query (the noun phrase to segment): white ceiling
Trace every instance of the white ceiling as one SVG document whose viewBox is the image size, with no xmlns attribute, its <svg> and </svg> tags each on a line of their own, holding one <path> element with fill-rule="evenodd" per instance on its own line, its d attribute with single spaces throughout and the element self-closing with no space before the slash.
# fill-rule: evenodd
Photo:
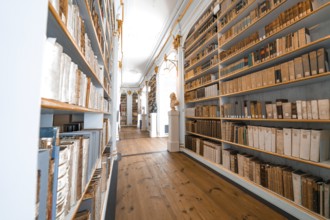
<svg viewBox="0 0 330 220">
<path fill-rule="evenodd" d="M 171 25 L 183 1 L 184 0 L 125 0 L 124 7 L 123 38 L 123 64 L 122 87 L 138 87 L 144 75 L 148 70 L 154 59 L 158 48 L 164 45 L 160 45 L 163 39 L 167 37 L 171 27 Z"/>
</svg>

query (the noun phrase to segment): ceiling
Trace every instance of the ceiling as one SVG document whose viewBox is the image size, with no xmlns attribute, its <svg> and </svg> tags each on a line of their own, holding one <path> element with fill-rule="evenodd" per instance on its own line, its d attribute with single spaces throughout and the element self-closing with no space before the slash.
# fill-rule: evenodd
<svg viewBox="0 0 330 220">
<path fill-rule="evenodd" d="M 123 55 L 122 60 L 123 66 L 123 70 L 121 87 L 138 87 L 143 78 L 144 74 L 146 74 L 158 53 L 158 49 L 163 46 L 163 39 L 167 38 L 175 18 L 184 0 L 125 0 L 124 7 L 123 38 Z"/>
</svg>

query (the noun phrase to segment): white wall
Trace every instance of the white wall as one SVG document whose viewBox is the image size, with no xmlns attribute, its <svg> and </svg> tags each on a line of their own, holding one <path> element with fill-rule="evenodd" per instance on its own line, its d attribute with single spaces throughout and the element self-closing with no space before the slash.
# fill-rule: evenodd
<svg viewBox="0 0 330 220">
<path fill-rule="evenodd" d="M 2 28 L 2 32 L 0 36 L 0 43 L 1 53 L 0 62 L 1 66 L 0 95 L 1 102 L 0 119 L 0 146 L 1 150 L 0 157 L 0 172 L 1 180 L 0 195 L 1 219 L 34 219 L 35 213 L 36 184 L 37 176 L 37 159 L 39 130 L 40 108 L 40 87 L 43 41 L 46 35 L 46 31 L 47 7 L 48 1 L 41 0 L 27 1 L 1 1 L 0 24 Z"/>
</svg>

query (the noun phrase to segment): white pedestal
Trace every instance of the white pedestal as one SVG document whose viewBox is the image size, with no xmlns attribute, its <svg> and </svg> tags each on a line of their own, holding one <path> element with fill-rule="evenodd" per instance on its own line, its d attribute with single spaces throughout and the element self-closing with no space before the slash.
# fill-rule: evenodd
<svg viewBox="0 0 330 220">
<path fill-rule="evenodd" d="M 142 131 L 146 131 L 147 129 L 147 115 L 146 114 L 142 114 L 141 117 L 142 122 L 140 123 L 142 123 L 141 128 Z"/>
<path fill-rule="evenodd" d="M 178 152 L 179 150 L 179 112 L 177 111 L 172 110 L 168 112 L 169 120 L 169 135 L 168 139 L 167 148 L 169 152 Z"/>
<path fill-rule="evenodd" d="M 149 116 L 149 127 L 148 125 L 149 132 L 149 136 L 152 137 L 157 137 L 157 113 L 150 113 Z"/>
</svg>

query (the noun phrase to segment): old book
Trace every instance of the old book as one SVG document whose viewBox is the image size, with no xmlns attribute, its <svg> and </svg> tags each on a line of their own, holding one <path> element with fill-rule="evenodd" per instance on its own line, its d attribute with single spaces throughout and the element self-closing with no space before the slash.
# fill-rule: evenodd
<svg viewBox="0 0 330 220">
<path fill-rule="evenodd" d="M 286 119 L 291 119 L 292 117 L 292 106 L 291 102 L 285 102 L 287 103 L 282 103 L 283 114 L 283 118 Z"/>
<path fill-rule="evenodd" d="M 230 169 L 230 155 L 231 149 L 223 149 L 222 152 L 222 160 L 224 168 L 228 169 L 229 171 Z"/>
<path fill-rule="evenodd" d="M 273 151 L 272 150 L 271 148 L 272 144 L 272 132 L 271 128 L 267 127 L 264 127 L 265 131 L 264 130 L 265 140 L 264 139 L 265 146 L 265 150 L 269 152 Z"/>
<path fill-rule="evenodd" d="M 324 185 L 324 215 L 326 218 L 330 218 L 330 181 L 328 180 Z"/>
<path fill-rule="evenodd" d="M 330 107 L 329 99 L 320 99 L 322 100 L 318 100 L 318 107 L 319 115 L 319 119 L 324 120 L 329 120 L 330 118 L 330 112 L 329 112 L 330 110 L 329 105 Z"/>
<path fill-rule="evenodd" d="M 297 114 L 298 116 L 297 111 L 297 105 L 294 101 L 291 105 L 291 118 L 293 119 L 297 119 L 298 118 Z"/>
<path fill-rule="evenodd" d="M 298 157 L 299 159 L 300 155 L 300 129 L 292 129 L 292 156 L 294 157 Z"/>
<path fill-rule="evenodd" d="M 284 62 L 286 63 L 282 63 L 281 66 L 281 70 L 282 82 L 286 82 L 289 81 L 289 75 L 288 62 Z"/>
<path fill-rule="evenodd" d="M 294 59 L 294 67 L 295 75 L 295 79 L 299 79 L 303 77 L 303 66 L 302 57 L 298 57 Z"/>
<path fill-rule="evenodd" d="M 302 119 L 302 101 L 301 100 L 297 100 L 296 103 L 297 113 L 297 117 L 298 119 Z"/>
<path fill-rule="evenodd" d="M 279 119 L 283 119 L 283 103 L 288 102 L 288 100 L 286 99 L 276 99 L 276 104 L 277 114 L 277 118 Z M 290 110 L 291 112 L 291 109 Z"/>
<path fill-rule="evenodd" d="M 328 61 L 327 54 L 324 48 L 321 48 L 317 50 L 317 55 L 318 69 L 318 73 L 323 73 L 328 71 L 329 70 L 328 67 Z"/>
<path fill-rule="evenodd" d="M 277 108 L 276 103 L 274 104 L 272 104 L 272 108 L 273 116 L 274 119 L 278 118 L 277 113 Z"/>
<path fill-rule="evenodd" d="M 288 60 L 288 65 L 289 79 L 291 81 L 295 80 L 295 75 L 294 62 L 295 61 L 291 60 L 289 62 Z"/>
<path fill-rule="evenodd" d="M 232 150 L 230 153 L 230 170 L 235 173 L 238 173 L 238 169 L 237 158 L 237 151 Z"/>
<path fill-rule="evenodd" d="M 284 154 L 284 139 L 283 130 L 281 129 L 276 129 L 276 153 L 280 154 Z"/>
<path fill-rule="evenodd" d="M 276 153 L 277 137 L 276 139 L 277 129 L 275 128 L 271 128 L 271 152 Z"/>
<path fill-rule="evenodd" d="M 247 133 L 248 139 L 248 146 L 249 146 L 253 147 L 254 145 L 253 141 L 254 139 L 253 130 L 253 126 L 248 125 L 247 127 L 248 129 L 248 135 Z"/>
<path fill-rule="evenodd" d="M 302 55 L 303 66 L 304 76 L 304 77 L 309 76 L 311 75 L 310 64 L 309 59 L 309 55 L 307 54 L 306 54 Z"/>
<path fill-rule="evenodd" d="M 306 175 L 307 174 L 302 171 L 298 170 L 292 173 L 293 192 L 294 196 L 294 202 L 299 205 L 302 205 L 302 177 Z"/>
<path fill-rule="evenodd" d="M 311 107 L 312 119 L 319 119 L 318 105 L 318 101 L 316 100 L 311 100 Z"/>
<path fill-rule="evenodd" d="M 300 134 L 300 157 L 301 159 L 310 160 L 311 141 L 311 131 L 309 130 L 301 129 Z"/>
<path fill-rule="evenodd" d="M 282 81 L 281 66 L 282 65 L 278 65 L 274 67 L 275 79 L 275 83 L 281 83 Z"/>
<path fill-rule="evenodd" d="M 312 119 L 312 107 L 310 99 L 309 101 L 306 101 L 307 111 L 307 119 Z"/>
<path fill-rule="evenodd" d="M 311 51 L 309 54 L 310 63 L 311 75 L 315 75 L 318 74 L 318 70 L 317 57 L 317 52 L 315 51 Z"/>
<path fill-rule="evenodd" d="M 302 119 L 308 119 L 307 110 L 307 101 L 301 101 L 302 116 Z"/>
<path fill-rule="evenodd" d="M 291 156 L 292 154 L 292 129 L 290 128 L 283 128 L 283 132 L 284 140 L 283 145 L 284 143 L 284 155 L 286 155 Z"/>
<path fill-rule="evenodd" d="M 266 115 L 268 119 L 273 119 L 273 113 L 272 102 L 265 102 L 266 111 Z"/>
<path fill-rule="evenodd" d="M 325 130 L 311 130 L 311 143 L 310 160 L 316 162 L 321 162 L 325 161 L 329 159 L 329 153 L 330 149 L 329 140 L 330 139 L 329 132 Z"/>
<path fill-rule="evenodd" d="M 238 153 L 237 156 L 238 169 L 238 173 L 240 176 L 244 176 L 244 159 L 246 155 L 247 154 L 242 153 L 244 154 Z"/>
<path fill-rule="evenodd" d="M 262 150 L 265 150 L 265 128 L 260 126 L 258 128 L 258 143 L 259 147 L 258 148 Z"/>
<path fill-rule="evenodd" d="M 258 126 L 253 126 L 253 147 L 255 148 L 259 148 L 259 131 Z"/>
</svg>

